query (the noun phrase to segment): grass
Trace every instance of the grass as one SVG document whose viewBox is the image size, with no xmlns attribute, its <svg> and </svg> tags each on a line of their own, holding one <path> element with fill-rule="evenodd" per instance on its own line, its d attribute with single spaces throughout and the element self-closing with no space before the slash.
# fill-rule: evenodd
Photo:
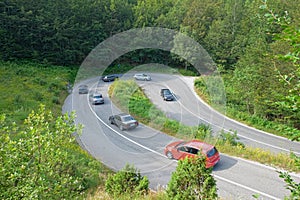
<svg viewBox="0 0 300 200">
<path fill-rule="evenodd" d="M 194 84 L 196 92 L 202 99 L 213 107 L 217 110 L 231 118 L 258 129 L 280 136 L 287 138 L 289 138 L 293 135 L 300 135 L 300 130 L 297 129 L 287 125 L 273 121 L 271 121 L 267 120 L 255 115 L 251 115 L 246 112 L 244 112 L 240 111 L 245 109 L 232 104 L 227 103 L 226 108 L 226 112 L 224 109 L 220 109 L 217 103 L 212 102 L 206 89 L 206 77 L 201 77 L 197 79 L 196 79 Z"/>
<path fill-rule="evenodd" d="M 0 61 L 0 79 L 2 84 L 0 86 L 1 97 L 0 106 L 1 113 L 5 113 L 10 121 L 14 121 L 20 124 L 32 110 L 36 109 L 39 104 L 43 104 L 54 113 L 58 115 L 61 114 L 61 110 L 64 100 L 68 94 L 67 88 L 68 84 L 74 80 L 78 68 L 55 66 L 50 66 L 29 62 L 6 62 Z M 122 83 L 116 81 L 110 89 L 113 101 L 123 109 L 127 110 L 144 123 L 172 135 L 186 139 L 193 137 L 200 137 L 198 127 L 189 127 L 181 125 L 177 121 L 166 118 L 160 110 L 156 109 L 140 88 L 136 86 L 134 81 L 129 81 L 122 87 Z M 216 144 L 220 151 L 226 154 L 254 160 L 267 164 L 294 171 L 294 164 L 292 159 L 286 155 L 274 155 L 269 152 L 262 151 L 261 149 L 254 149 L 244 148 L 240 145 L 234 146 L 228 142 L 223 142 L 219 140 L 214 141 L 212 137 L 205 138 Z M 113 199 L 107 195 L 103 187 L 108 173 L 113 173 L 103 165 L 98 166 L 93 158 L 85 152 L 75 143 L 72 151 L 77 161 L 78 159 L 78 164 L 83 163 L 82 167 L 92 171 L 95 177 L 89 177 L 89 181 L 90 188 L 86 199 L 106 199 L 108 200 Z M 120 200 L 135 199 L 147 200 L 158 199 L 166 199 L 166 195 L 164 191 L 157 192 L 152 192 L 146 196 L 132 197 L 129 193 L 119 197 Z M 118 98 L 124 94 L 127 94 L 122 98 Z M 172 68 L 172 73 L 175 73 Z M 157 69 L 151 68 L 155 71 Z"/>
<path fill-rule="evenodd" d="M 32 110 L 36 110 L 39 106 L 41 104 L 45 105 L 46 109 L 51 111 L 55 116 L 61 115 L 62 107 L 64 101 L 68 94 L 68 85 L 74 81 L 77 70 L 77 67 L 50 66 L 26 61 L 20 62 L 8 62 L 0 61 L 0 78 L 1 82 L 0 89 L 1 98 L 0 105 L 1 114 L 6 114 L 7 124 L 15 122 L 22 130 L 24 120 Z M 112 173 L 112 171 L 90 155 L 85 151 L 75 142 L 68 150 L 72 155 L 73 162 L 77 169 L 75 173 L 82 173 L 81 176 L 84 177 L 85 183 L 89 193 L 93 193 L 99 185 L 104 185 L 108 173 Z M 83 198 L 86 196 L 78 195 L 78 200 Z M 16 139 L 20 137 L 19 135 L 12 135 Z M 9 126 L 12 131 L 13 129 Z"/>
<path fill-rule="evenodd" d="M 0 107 L 1 113 L 5 113 L 10 121 L 14 121 L 19 124 L 26 118 L 28 114 L 40 104 L 43 104 L 55 114 L 61 114 L 61 109 L 65 99 L 68 94 L 67 88 L 68 84 L 73 82 L 76 72 L 76 68 L 56 66 L 48 66 L 40 64 L 27 62 L 6 62 L 0 61 L 0 77 L 1 83 L 0 87 L 1 95 Z"/>
<path fill-rule="evenodd" d="M 164 190 L 162 190 L 157 192 L 151 191 L 146 195 L 141 195 L 133 196 L 130 194 L 126 194 L 126 193 L 120 196 L 118 196 L 118 200 L 163 200 L 168 199 Z M 95 191 L 87 196 L 86 200 L 114 200 L 114 198 L 107 194 L 103 186 L 99 186 L 96 191 Z"/>
<path fill-rule="evenodd" d="M 206 129 L 203 129 L 203 126 L 197 127 L 190 127 L 179 123 L 178 121 L 169 119 L 165 116 L 163 112 L 157 109 L 133 80 L 117 80 L 109 87 L 109 94 L 113 102 L 122 110 L 131 114 L 141 122 L 147 125 L 173 136 L 183 139 L 191 139 L 196 138 L 201 139 L 216 145 L 220 152 L 230 155 L 247 159 L 271 166 L 291 171 L 299 172 L 299 168 L 296 167 L 293 159 L 287 154 L 277 154 L 257 148 L 250 148 L 232 140 L 235 140 L 235 138 L 225 140 L 219 137 L 215 138 L 211 136 L 211 132 Z"/>
</svg>

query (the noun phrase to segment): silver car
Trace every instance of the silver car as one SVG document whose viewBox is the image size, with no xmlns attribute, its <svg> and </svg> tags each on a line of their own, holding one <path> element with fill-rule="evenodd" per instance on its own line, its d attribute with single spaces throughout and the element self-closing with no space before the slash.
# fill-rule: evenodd
<svg viewBox="0 0 300 200">
<path fill-rule="evenodd" d="M 104 99 L 101 93 L 95 92 L 96 93 L 92 93 L 89 95 L 89 99 L 90 101 L 93 105 L 100 104 L 104 104 Z"/>
<path fill-rule="evenodd" d="M 109 119 L 110 123 L 115 125 L 121 129 L 119 130 L 126 130 L 135 128 L 139 125 L 138 121 L 134 119 L 131 115 L 124 113 L 120 113 L 122 114 L 114 115 L 110 116 Z"/>
<path fill-rule="evenodd" d="M 80 85 L 78 88 L 79 95 L 80 94 L 87 94 L 89 90 L 88 91 L 88 86 L 86 85 Z"/>
<path fill-rule="evenodd" d="M 133 77 L 137 80 L 150 81 L 151 79 L 151 77 L 149 75 L 145 74 L 135 74 Z"/>
</svg>

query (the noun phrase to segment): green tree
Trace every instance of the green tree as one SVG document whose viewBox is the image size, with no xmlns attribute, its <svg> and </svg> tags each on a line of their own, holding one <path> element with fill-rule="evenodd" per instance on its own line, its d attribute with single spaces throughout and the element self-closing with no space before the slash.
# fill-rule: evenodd
<svg viewBox="0 0 300 200">
<path fill-rule="evenodd" d="M 117 197 L 123 194 L 137 195 L 146 194 L 148 193 L 149 187 L 148 189 L 149 182 L 148 178 L 145 176 L 141 176 L 140 172 L 133 166 L 126 164 L 126 166 L 121 170 L 115 174 L 114 175 L 110 175 L 106 181 L 105 186 L 105 190 L 111 195 L 115 197 Z"/>
<path fill-rule="evenodd" d="M 241 28 L 242 24 L 242 20 L 244 20 L 245 16 L 245 5 L 244 0 L 227 0 L 222 2 L 224 3 L 219 2 L 218 10 L 215 13 L 219 13 L 211 23 L 211 24 L 204 40 L 205 46 L 212 56 L 217 63 L 222 64 L 227 68 L 232 68 L 237 61 L 241 54 L 243 50 L 244 45 L 244 39 L 239 36 L 245 33 L 242 33 L 243 29 Z"/>
<path fill-rule="evenodd" d="M 171 0 L 138 0 L 136 5 L 133 7 L 135 19 L 135 27 L 145 27 L 156 26 L 160 26 L 164 20 L 165 16 L 173 5 L 173 1 Z"/>
<path fill-rule="evenodd" d="M 188 158 L 179 161 L 175 172 L 172 173 L 172 176 L 167 188 L 167 195 L 169 199 L 176 200 L 187 199 L 185 200 L 204 199 L 218 199 L 217 193 L 216 182 L 212 175 L 212 168 L 206 168 L 205 163 L 205 158 L 203 155 L 199 155 L 199 158 Z"/>
<path fill-rule="evenodd" d="M 45 110 L 44 106 L 41 106 L 37 112 L 32 112 L 25 121 L 25 130 L 23 131 L 14 125 L 8 126 L 2 114 L 0 121 L 0 199 L 70 199 L 79 198 L 90 185 L 93 180 L 97 179 L 98 172 L 91 172 L 92 170 L 99 169 L 99 164 L 87 159 L 84 161 L 90 167 L 82 168 L 86 164 L 82 163 L 84 154 L 82 154 L 78 157 L 77 147 L 73 133 L 80 131 L 74 124 L 74 114 L 61 116 L 55 119 L 52 113 Z"/>
<path fill-rule="evenodd" d="M 213 22 L 215 20 L 219 17 L 220 1 L 205 0 L 201 1 L 193 0 L 186 0 L 184 5 L 186 8 L 185 7 L 186 12 L 183 19 L 181 24 L 180 25 L 180 29 L 182 32 L 187 34 L 193 38 L 202 45 L 204 37 L 207 35 L 209 28 Z"/>
<path fill-rule="evenodd" d="M 286 10 L 283 14 L 277 14 L 274 10 L 269 7 L 266 0 L 265 0 L 263 5 L 260 7 L 267 11 L 265 16 L 269 19 L 269 23 L 280 27 L 282 31 L 279 33 L 273 33 L 274 39 L 280 42 L 287 44 L 289 47 L 287 51 L 277 54 L 276 58 L 283 62 L 292 66 L 292 70 L 286 71 L 282 70 L 276 66 L 275 67 L 279 75 L 279 77 L 284 86 L 289 88 L 287 96 L 282 96 L 282 100 L 278 102 L 284 109 L 295 111 L 295 113 L 299 113 L 300 105 L 300 44 L 300 30 L 298 26 L 299 18 L 293 19 Z M 286 188 L 290 190 L 291 194 L 288 199 L 300 199 L 300 183 L 295 182 L 292 178 L 289 173 L 285 172 L 279 172 L 281 178 L 283 178 L 286 183 Z M 300 168 L 300 157 L 293 155 L 297 167 Z M 300 139 L 300 135 L 294 133 L 290 138 L 299 141 Z M 298 0 L 297 4 L 298 6 L 300 2 Z"/>
</svg>

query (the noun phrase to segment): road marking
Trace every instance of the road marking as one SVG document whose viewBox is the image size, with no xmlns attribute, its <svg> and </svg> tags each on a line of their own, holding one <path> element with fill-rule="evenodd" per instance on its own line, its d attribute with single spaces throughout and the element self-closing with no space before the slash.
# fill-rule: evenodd
<svg viewBox="0 0 300 200">
<path fill-rule="evenodd" d="M 165 158 L 167 159 L 166 156 L 147 147 L 121 134 L 117 131 L 115 130 L 103 121 L 92 108 L 88 100 L 88 95 L 87 98 L 87 102 L 89 107 L 91 111 L 98 120 L 104 125 L 111 130 L 117 134 L 130 142 L 155 154 Z M 276 200 L 281 200 L 278 198 L 273 196 L 257 190 L 244 185 L 238 183 L 222 177 L 217 175 L 213 174 L 213 176 L 228 183 L 235 185 L 242 188 L 253 192 L 257 194 Z M 176 162 L 178 162 L 177 160 Z"/>
<path fill-rule="evenodd" d="M 283 148 L 270 144 L 257 140 L 250 138 L 246 136 L 240 135 L 242 134 L 237 134 L 238 136 L 263 145 L 271 147 L 275 149 L 281 150 L 286 152 L 291 153 L 291 150 L 290 150 Z M 214 124 L 200 117 L 191 111 L 182 104 L 175 96 L 176 101 L 187 111 L 199 119 L 200 119 L 204 121 L 209 124 L 222 129 L 228 132 L 233 133 L 234 133 L 233 131 L 225 129 L 222 127 L 216 124 Z M 289 141 L 288 139 L 278 136 L 265 132 L 259 130 L 252 127 L 250 127 L 238 122 L 238 125 L 239 124 L 245 127 L 250 128 L 257 131 L 261 132 L 270 136 L 282 139 Z M 219 113 L 217 114 L 221 115 L 225 118 L 230 120 L 231 121 L 236 122 L 238 121 L 233 120 L 222 114 Z M 205 103 L 206 107 L 207 105 L 209 109 L 216 113 L 218 113 L 217 112 L 208 105 Z M 293 151 L 293 153 L 300 155 L 300 152 Z M 185 83 L 180 76 L 179 75 L 179 79 L 180 79 Z M 196 96 L 198 96 L 194 94 L 196 93 L 193 94 Z M 204 102 L 202 101 L 201 101 L 202 103 Z M 186 85 L 189 87 L 187 84 Z"/>
<path fill-rule="evenodd" d="M 251 191 L 255 193 L 253 194 L 259 194 L 266 197 L 276 200 L 281 200 L 281 199 L 265 193 L 255 189 L 249 187 L 238 183 L 227 179 L 214 174 L 213 176 L 220 180 L 224 181 L 228 183 L 232 184 L 245 189 Z"/>
<path fill-rule="evenodd" d="M 157 152 L 147 147 L 142 145 L 127 137 L 121 134 L 103 121 L 96 113 L 92 108 L 88 100 L 88 98 L 87 96 L 88 105 L 91 111 L 101 123 L 114 132 L 120 136 L 136 145 L 147 150 L 160 156 L 166 157 L 164 155 Z"/>
</svg>

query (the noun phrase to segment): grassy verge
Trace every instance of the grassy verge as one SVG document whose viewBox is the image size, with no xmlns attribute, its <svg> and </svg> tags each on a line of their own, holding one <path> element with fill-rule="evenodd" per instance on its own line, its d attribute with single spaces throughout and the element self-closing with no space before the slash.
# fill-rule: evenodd
<svg viewBox="0 0 300 200">
<path fill-rule="evenodd" d="M 131 200 L 135 199 L 140 200 L 163 200 L 167 199 L 167 195 L 166 195 L 165 191 L 161 191 L 157 192 L 151 192 L 146 195 L 139 195 L 134 197 L 130 194 L 124 194 L 120 196 L 118 196 L 118 200 Z M 106 193 L 104 187 L 99 187 L 96 192 L 87 196 L 86 200 L 114 200 L 116 199 L 112 197 Z"/>
<path fill-rule="evenodd" d="M 1 96 L 0 107 L 1 113 L 5 113 L 10 120 L 14 121 L 18 124 L 25 119 L 32 110 L 37 108 L 39 104 L 43 104 L 55 114 L 61 114 L 61 109 L 65 99 L 68 94 L 67 88 L 68 84 L 73 82 L 76 72 L 76 68 L 56 66 L 47 66 L 40 64 L 25 62 L 16 63 L 14 62 L 4 62 L 0 61 L 0 75 L 1 83 L 0 88 Z"/>
<path fill-rule="evenodd" d="M 40 104 L 44 104 L 47 110 L 51 110 L 55 117 L 61 115 L 62 106 L 68 94 L 68 85 L 73 82 L 78 68 L 71 67 L 53 66 L 47 66 L 40 64 L 29 62 L 8 62 L 0 61 L 0 81 L 1 79 L 0 92 L 1 96 L 0 107 L 1 113 L 6 115 L 8 125 L 14 122 L 22 129 L 24 119 L 25 119 L 32 110 L 36 110 Z M 67 151 L 71 152 L 72 157 L 70 162 L 74 164 L 76 171 L 80 177 L 84 177 L 86 191 L 82 193 L 93 193 L 99 185 L 104 185 L 107 174 L 112 172 L 108 168 L 99 162 L 86 152 L 75 142 Z M 12 138 L 19 139 L 20 135 L 12 135 Z M 78 194 L 78 199 L 81 199 L 86 196 Z"/>
<path fill-rule="evenodd" d="M 194 83 L 196 92 L 204 101 L 208 103 L 217 110 L 231 118 L 258 129 L 274 134 L 280 136 L 287 138 L 291 137 L 291 133 L 292 134 L 300 135 L 300 130 L 297 129 L 284 124 L 278 123 L 273 121 L 269 121 L 260 117 L 254 115 L 250 115 L 247 113 L 239 111 L 239 110 L 243 110 L 227 103 L 226 107 L 226 113 L 224 113 L 224 110 L 218 108 L 218 105 L 212 103 L 206 90 L 205 77 L 201 77 L 197 79 L 196 78 L 195 85 Z"/>
<path fill-rule="evenodd" d="M 221 137 L 216 138 L 212 137 L 210 128 L 205 126 L 193 127 L 186 126 L 181 124 L 177 121 L 169 119 L 165 116 L 163 112 L 157 109 L 133 80 L 126 81 L 118 80 L 111 85 L 109 89 L 109 94 L 113 102 L 122 110 L 130 113 L 141 122 L 147 125 L 173 136 L 184 139 L 188 139 L 197 138 L 216 145 L 220 152 L 230 155 L 244 158 L 268 165 L 287 170 L 299 172 L 293 160 L 288 154 L 276 154 L 256 148 L 249 148 L 237 142 L 234 137 L 227 133 L 220 133 Z"/>
</svg>

